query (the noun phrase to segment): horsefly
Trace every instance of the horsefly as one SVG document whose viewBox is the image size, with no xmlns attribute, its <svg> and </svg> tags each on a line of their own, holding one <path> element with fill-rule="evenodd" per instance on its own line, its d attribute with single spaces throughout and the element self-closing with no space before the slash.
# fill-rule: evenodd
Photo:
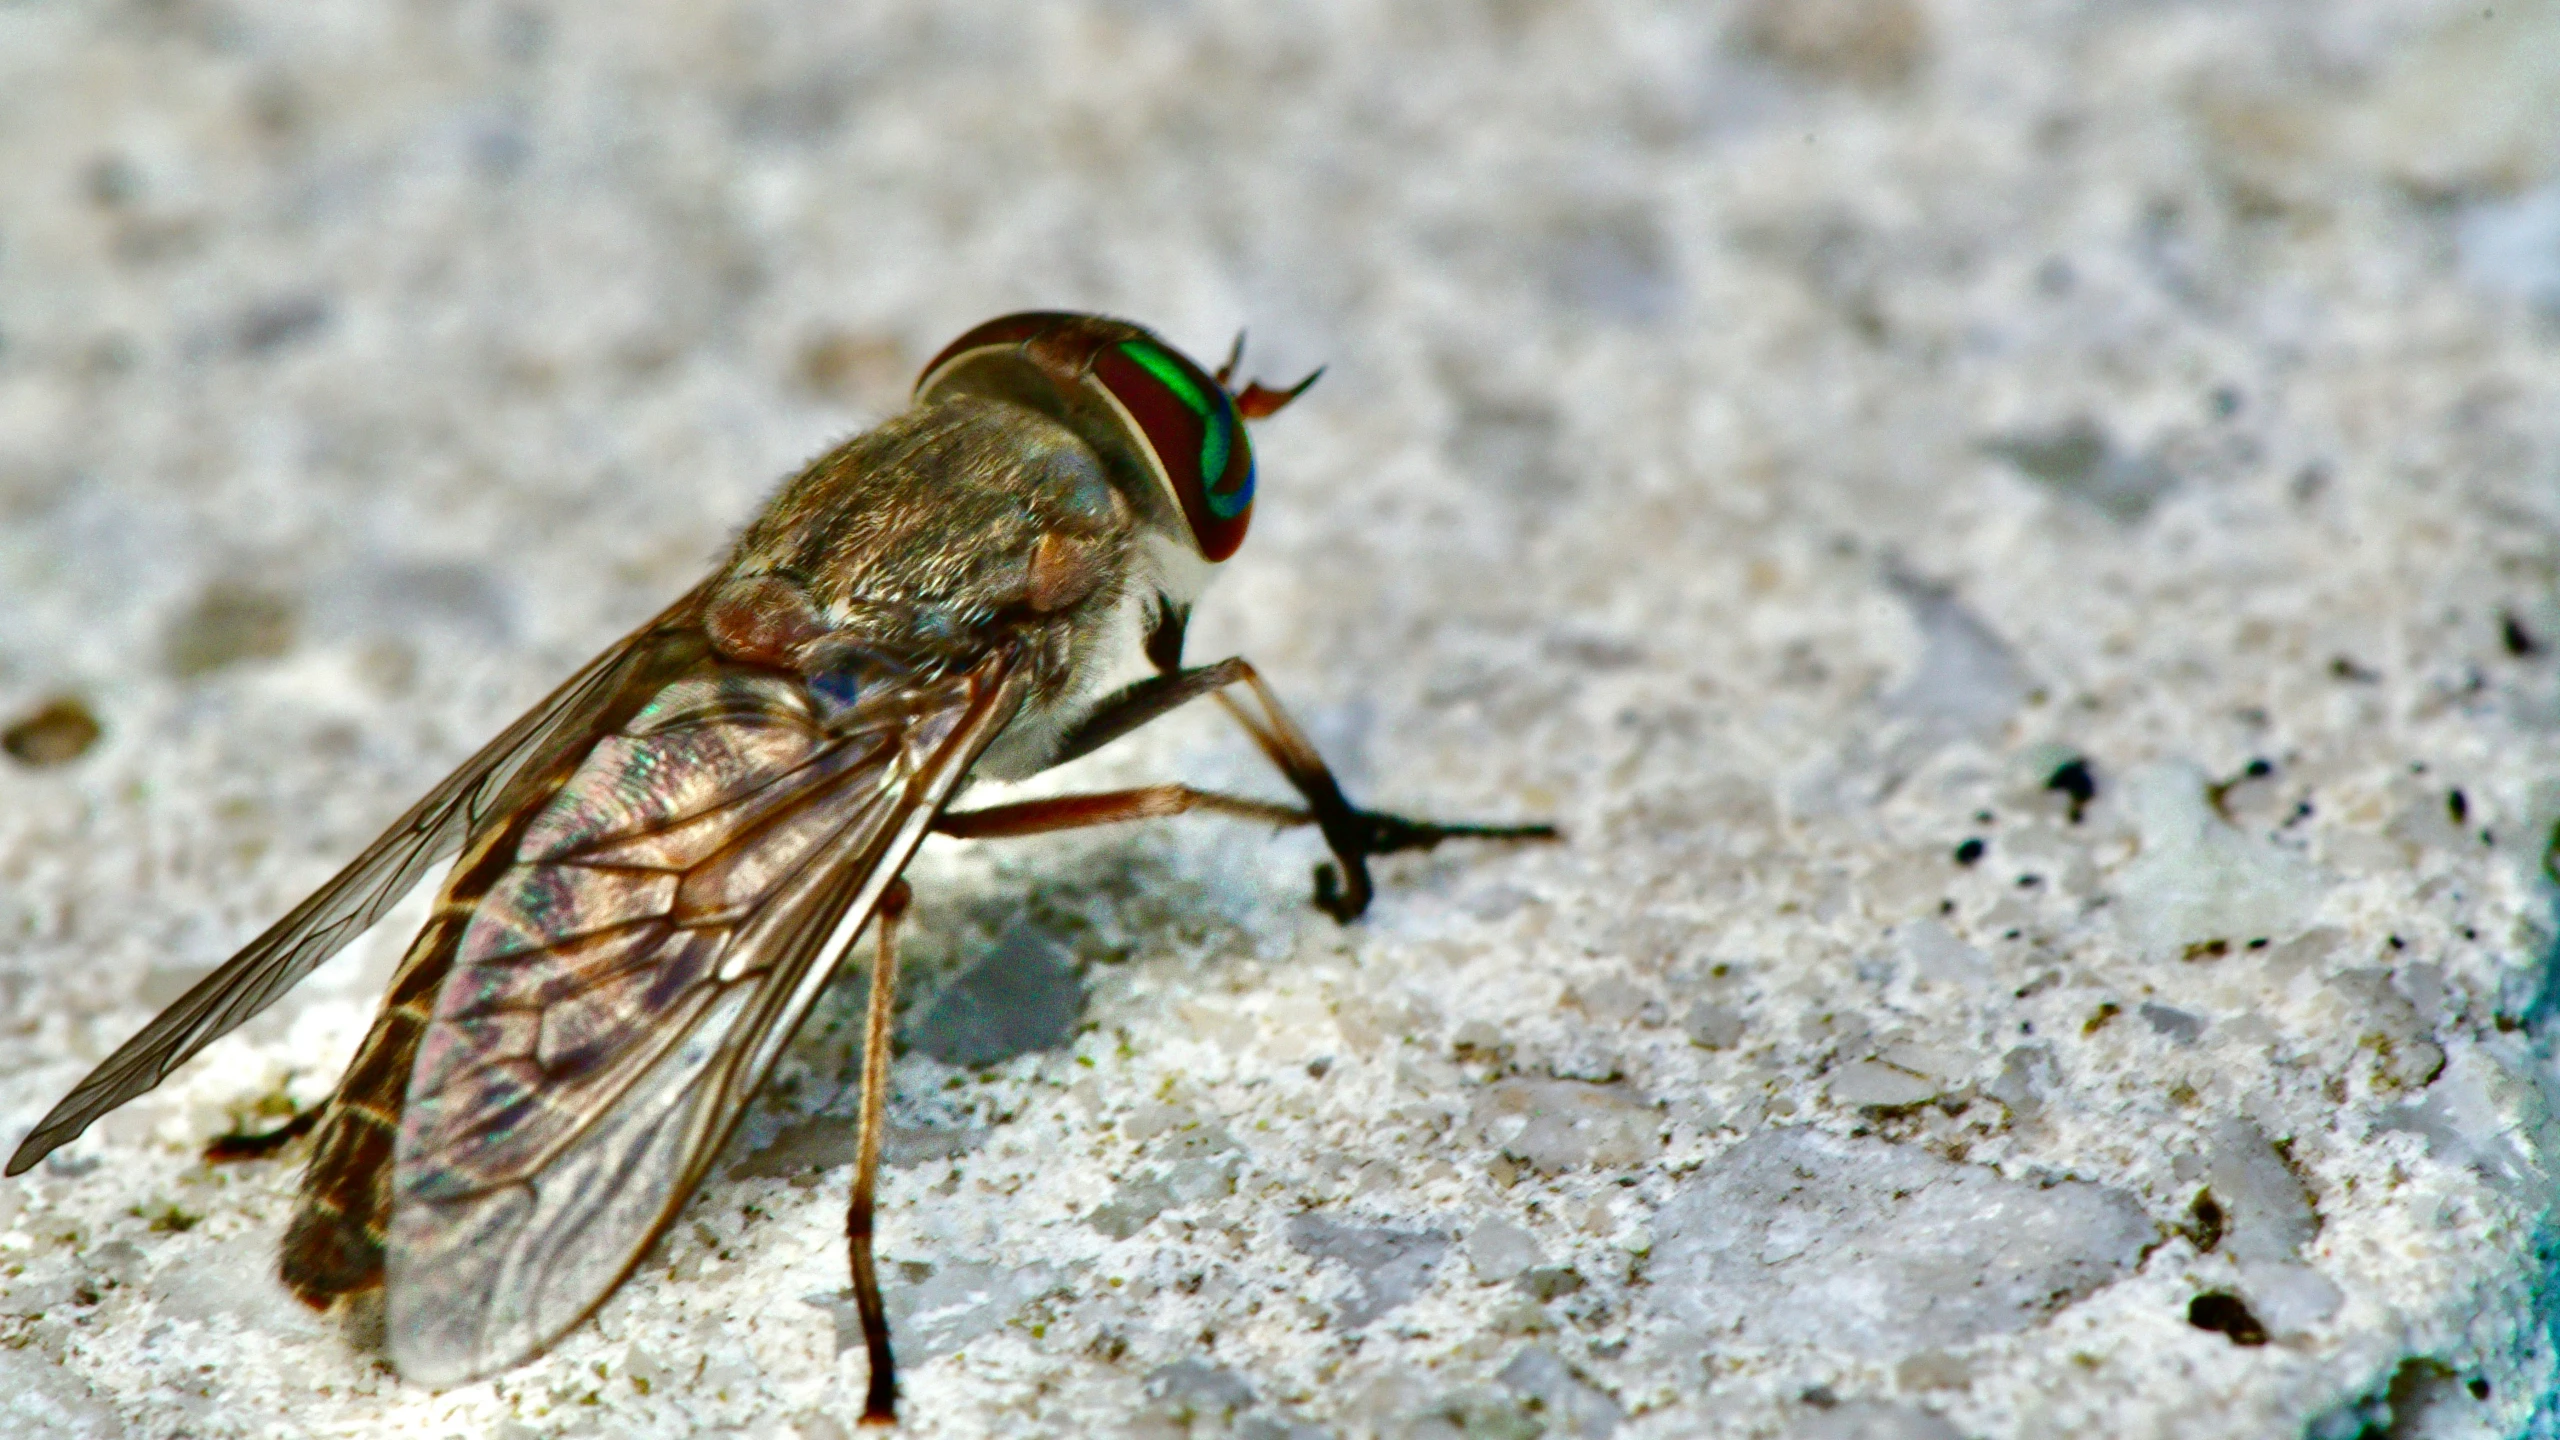
<svg viewBox="0 0 2560 1440">
<path fill-rule="evenodd" d="M 867 925 L 875 930 L 847 1235 L 853 1288 L 870 1362 L 864 1421 L 892 1423 L 897 1387 L 870 1242 L 907 863 L 925 836 L 1006 837 L 1199 811 L 1319 830 L 1333 858 L 1316 870 L 1315 904 L 1347 924 L 1371 902 L 1370 857 L 1462 838 L 1552 839 L 1548 825 L 1428 824 L 1355 808 L 1261 677 L 1241 658 L 1188 667 L 1181 652 L 1193 601 L 1245 537 L 1256 477 L 1243 422 L 1277 412 L 1307 387 L 1229 389 L 1236 358 L 1212 375 L 1136 325 L 1045 311 L 1007 316 L 971 329 L 924 368 L 908 411 L 824 455 L 783 485 L 716 573 L 572 676 L 442 782 L 336 877 L 161 1014 L 74 1088 L 17 1147 L 6 1173 L 21 1173 L 273 1001 L 381 916 L 446 855 L 458 856 L 358 1052 L 330 1099 L 276 1132 L 215 1142 L 213 1159 L 263 1153 L 317 1130 L 279 1270 L 294 1295 L 323 1310 L 379 1288 L 385 1348 L 403 1376 L 453 1385 L 526 1362 L 583 1321 L 633 1270 L 700 1184 L 789 1039 Z M 1086 754 L 1200 697 L 1216 697 L 1298 794 L 1295 807 L 1168 784 L 959 810 L 949 807 L 973 775 L 1016 780 Z M 1148 678 L 1096 695 L 1095 678 L 1130 643 L 1152 664 Z"/>
</svg>

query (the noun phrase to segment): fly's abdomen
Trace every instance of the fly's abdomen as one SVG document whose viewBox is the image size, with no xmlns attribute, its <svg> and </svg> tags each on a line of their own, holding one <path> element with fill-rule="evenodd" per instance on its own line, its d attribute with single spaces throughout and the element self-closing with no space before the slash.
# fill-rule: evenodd
<svg viewBox="0 0 2560 1440">
<path fill-rule="evenodd" d="M 300 1201 L 283 1243 L 279 1268 L 281 1280 L 303 1302 L 324 1311 L 341 1297 L 382 1285 L 395 1144 L 412 1066 L 433 998 L 447 971 L 456 924 L 441 913 L 417 939 L 392 991 L 331 1100 L 302 1183 Z"/>
</svg>

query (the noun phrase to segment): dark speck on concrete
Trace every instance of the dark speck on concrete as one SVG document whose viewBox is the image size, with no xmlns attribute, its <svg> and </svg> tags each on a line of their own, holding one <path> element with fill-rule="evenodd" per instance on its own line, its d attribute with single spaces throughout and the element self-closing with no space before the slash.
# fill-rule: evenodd
<svg viewBox="0 0 2560 1440">
<path fill-rule="evenodd" d="M 192 608 L 177 618 L 163 637 L 163 663 L 173 676 L 187 680 L 245 662 L 279 657 L 291 651 L 297 637 L 299 606 L 293 597 L 249 583 L 226 580 L 210 584 Z"/>
<path fill-rule="evenodd" d="M 84 754 L 99 739 L 103 729 L 88 709 L 77 698 L 55 698 L 0 731 L 0 747 L 14 760 L 33 769 L 64 765 Z"/>
<path fill-rule="evenodd" d="M 2191 1301 L 2188 1312 L 2189 1323 L 2195 1327 L 2224 1334 L 2236 1345 L 2251 1347 L 2264 1345 L 2268 1338 L 2261 1322 L 2252 1314 L 2238 1295 L 2217 1291 L 2200 1294 Z"/>
<path fill-rule="evenodd" d="M 2044 788 L 2064 794 L 2069 801 L 2069 818 L 2074 824 L 2082 821 L 2087 806 L 2094 800 L 2098 792 L 2097 783 L 2087 759 L 2076 757 L 2057 767 L 2047 778 Z"/>
<path fill-rule="evenodd" d="M 330 304 L 320 296 L 304 295 L 283 298 L 253 307 L 239 321 L 235 338 L 238 350 L 245 355 L 258 356 L 272 353 L 316 335 L 330 321 Z"/>
<path fill-rule="evenodd" d="M 2509 655 L 2520 658 L 2529 657 L 2539 652 L 2540 646 L 2537 640 L 2514 613 L 2506 612 L 2501 614 L 2501 637 L 2503 645 Z"/>
</svg>

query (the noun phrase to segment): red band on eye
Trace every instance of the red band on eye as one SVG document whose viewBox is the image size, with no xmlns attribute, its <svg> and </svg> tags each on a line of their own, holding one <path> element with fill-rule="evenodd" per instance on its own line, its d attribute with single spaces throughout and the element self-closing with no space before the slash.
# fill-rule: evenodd
<svg viewBox="0 0 2560 1440">
<path fill-rule="evenodd" d="M 1228 493 L 1249 485 L 1252 462 L 1223 390 L 1206 374 L 1174 352 L 1159 346 L 1153 352 L 1183 366 L 1194 393 L 1187 397 L 1147 365 L 1117 346 L 1098 352 L 1092 361 L 1094 374 L 1138 428 L 1180 502 L 1202 555 L 1213 562 L 1224 560 L 1239 548 L 1250 517 L 1249 488 L 1230 516 L 1219 516 L 1210 491 L 1210 481 L 1234 482 Z M 1204 477 L 1201 467 L 1204 455 L 1222 451 L 1220 476 Z M 1225 426 L 1224 444 L 1212 446 L 1212 426 Z M 1186 402 L 1196 398 L 1203 409 Z"/>
</svg>

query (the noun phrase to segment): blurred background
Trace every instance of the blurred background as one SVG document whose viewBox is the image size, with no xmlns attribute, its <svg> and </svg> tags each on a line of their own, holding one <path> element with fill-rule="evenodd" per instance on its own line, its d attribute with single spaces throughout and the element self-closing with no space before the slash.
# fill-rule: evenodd
<svg viewBox="0 0 2560 1440">
<path fill-rule="evenodd" d="M 1253 536 L 1194 627 L 1196 654 L 1249 654 L 1303 707 L 1359 794 L 1452 814 L 1558 815 L 1577 843 L 1537 858 L 1435 862 L 1419 884 L 1491 955 L 1476 999 L 1499 1024 L 1548 1025 L 1560 974 L 1621 960 L 1645 987 L 1793 904 L 1797 935 L 1762 948 L 1840 987 L 1897 905 L 1936 906 L 1939 856 L 2033 744 L 2071 743 L 2114 767 L 2179 756 L 2220 774 L 2267 754 L 2346 788 L 2293 833 L 2377 927 L 2426 876 L 2455 875 L 2438 931 L 2488 1007 L 2540 963 L 2526 882 L 2415 855 L 2385 820 L 2444 801 L 2409 765 L 2465 763 L 2480 813 L 2526 825 L 2560 703 L 2543 651 L 2560 639 L 2560 3 L 1740 0 L 1730 3 L 944 3 L 19 2 L 0 5 L 0 939 L 0 1099 L 22 1124 L 111 1043 L 284 908 L 551 681 L 701 575 L 779 477 L 898 407 L 921 361 L 973 322 L 1030 306 L 1125 314 L 1211 362 L 1247 329 L 1247 373 L 1324 382 L 1255 437 L 1264 479 Z M 2387 1381 L 2399 1332 L 2452 1321 L 2476 1276 L 2449 1258 L 2272 1369 L 2164 1361 L 2156 1385 L 2090 1380 L 2092 1414 L 2150 1393 L 2122 1433 L 2271 1433 Z M 1295 944 L 1307 851 L 1159 837 L 1058 854 L 1151 859 L 1229 922 Z M 1128 762 L 1237 784 L 1255 773 L 1205 722 Z M 1610 1382 L 1620 1408 L 1695 1418 L 1709 1382 L 1659 1367 Z M 2148 1185 L 2116 1122 L 2093 1111 L 2087 1144 L 2037 1162 Z M 2025 1402 L 1983 1381 L 1967 1427 L 2038 1434 Z M 102 1395 L 180 1374 L 73 1347 Z M 327 1084 L 278 1022 L 258 1063 Z M 2082 1383 L 2028 1355 L 2007 1371 L 2021 1396 Z M 125 1139 L 219 1127 L 202 1098 Z M 1136 998 L 1114 1024 L 1187 1028 Z M 1398 1389 L 1345 1434 L 1422 1404 Z M 2103 940 L 2070 986 L 2112 984 Z M 321 1046 L 352 1043 L 360 985 Z M 122 1398 L 163 1431 L 184 1408 Z M 67 1182 L 0 1207 L 67 1205 Z M 2087 1062 L 2149 1074 L 2151 1051 Z"/>
</svg>

